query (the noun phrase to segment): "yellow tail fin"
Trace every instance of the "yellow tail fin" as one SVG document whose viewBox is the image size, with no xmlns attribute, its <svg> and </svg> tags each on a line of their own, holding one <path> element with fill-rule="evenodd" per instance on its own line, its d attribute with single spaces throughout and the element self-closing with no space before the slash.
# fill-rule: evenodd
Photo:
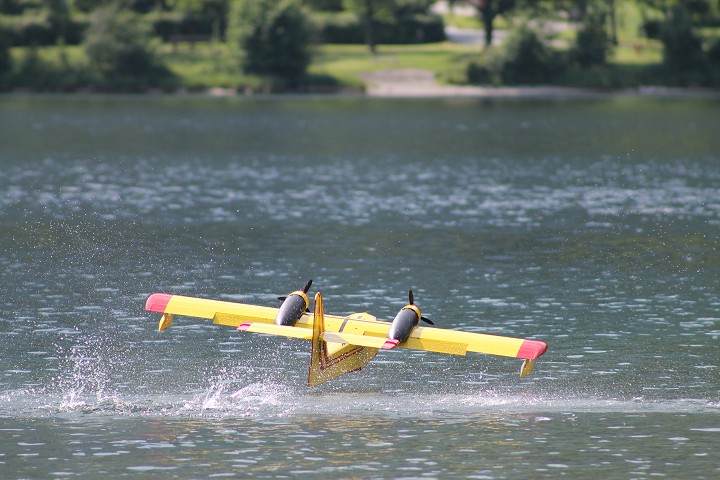
<svg viewBox="0 0 720 480">
<path fill-rule="evenodd" d="M 315 297 L 313 331 L 312 342 L 312 350 L 308 374 L 308 386 L 313 387 L 344 374 L 362 369 L 377 354 L 378 348 L 366 347 L 343 343 L 327 342 L 323 339 L 325 330 L 324 313 L 321 293 L 317 292 Z"/>
</svg>

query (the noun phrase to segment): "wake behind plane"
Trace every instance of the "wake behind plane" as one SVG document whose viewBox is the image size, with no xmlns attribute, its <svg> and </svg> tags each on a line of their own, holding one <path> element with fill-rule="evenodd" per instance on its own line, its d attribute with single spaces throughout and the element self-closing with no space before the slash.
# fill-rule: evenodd
<svg viewBox="0 0 720 480">
<path fill-rule="evenodd" d="M 312 284 L 311 279 L 303 289 L 278 298 L 284 302 L 277 308 L 159 293 L 152 294 L 147 300 L 145 310 L 162 313 L 158 330 L 163 331 L 171 325 L 175 315 L 212 319 L 214 324 L 235 327 L 240 331 L 297 338 L 311 341 L 311 355 L 308 376 L 308 386 L 312 387 L 350 372 L 360 370 L 372 360 L 380 350 L 405 348 L 465 356 L 467 351 L 523 359 L 520 374 L 522 378 L 533 370 L 535 360 L 546 352 L 547 344 L 539 340 L 523 339 L 432 327 L 419 326 L 420 320 L 434 326 L 432 321 L 424 317 L 414 301 L 413 291 L 409 291 L 409 303 L 398 312 L 392 322 L 381 321 L 369 313 L 354 313 L 347 316 L 324 314 L 321 292 L 315 293 L 314 310 L 310 313 L 310 302 L 307 294 Z"/>
</svg>

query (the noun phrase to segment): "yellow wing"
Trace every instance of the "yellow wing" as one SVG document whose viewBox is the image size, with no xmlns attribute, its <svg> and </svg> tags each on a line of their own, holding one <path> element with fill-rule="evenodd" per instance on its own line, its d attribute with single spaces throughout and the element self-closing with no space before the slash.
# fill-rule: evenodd
<svg viewBox="0 0 720 480">
<path fill-rule="evenodd" d="M 253 324 L 246 330 L 264 333 L 300 338 L 311 339 L 314 319 L 312 314 L 307 313 L 300 318 L 294 327 L 286 327 L 279 331 L 274 324 L 274 319 L 279 309 L 275 308 L 157 293 L 149 297 L 146 304 L 146 310 L 163 313 L 159 329 L 167 328 L 171 322 L 173 314 L 210 319 L 216 324 L 237 327 L 246 324 Z M 431 327 L 415 327 L 406 342 L 400 343 L 398 347 L 465 356 L 467 352 L 473 352 L 533 360 L 545 353 L 547 346 L 543 341 L 500 336 Z M 358 345 L 373 348 L 384 348 L 390 326 L 389 322 L 378 321 L 374 316 L 367 313 L 356 313 L 348 316 L 324 315 L 324 340 L 334 343 Z M 262 327 L 258 324 L 269 324 Z"/>
</svg>

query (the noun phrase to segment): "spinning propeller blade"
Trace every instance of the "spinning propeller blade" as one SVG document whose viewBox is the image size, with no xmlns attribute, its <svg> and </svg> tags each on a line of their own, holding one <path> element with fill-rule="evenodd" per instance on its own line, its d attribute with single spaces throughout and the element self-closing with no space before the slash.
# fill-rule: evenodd
<svg viewBox="0 0 720 480">
<path fill-rule="evenodd" d="M 303 291 L 303 293 L 307 294 L 312 284 L 313 281 L 314 280 L 310 279 L 305 286 L 302 291 Z M 283 303 L 288 297 L 289 296 L 280 296 L 276 298 Z"/>
<path fill-rule="evenodd" d="M 415 305 L 414 302 L 414 295 L 412 290 L 409 290 L 409 304 L 411 305 Z M 435 324 L 429 319 L 421 315 L 420 320 L 421 320 L 431 325 Z"/>
</svg>

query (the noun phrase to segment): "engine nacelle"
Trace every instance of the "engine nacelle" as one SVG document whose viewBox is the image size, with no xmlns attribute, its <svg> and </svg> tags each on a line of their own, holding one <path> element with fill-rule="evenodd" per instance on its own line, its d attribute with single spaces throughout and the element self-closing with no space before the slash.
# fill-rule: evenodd
<svg viewBox="0 0 720 480">
<path fill-rule="evenodd" d="M 309 300 L 306 293 L 303 291 L 295 291 L 290 294 L 283 302 L 275 318 L 274 323 L 277 325 L 294 326 L 296 323 L 309 308 Z"/>
<path fill-rule="evenodd" d="M 413 328 L 417 326 L 422 316 L 419 308 L 413 303 L 402 308 L 395 317 L 388 332 L 388 338 L 396 340 L 400 342 L 405 342 L 408 338 Z"/>
</svg>

